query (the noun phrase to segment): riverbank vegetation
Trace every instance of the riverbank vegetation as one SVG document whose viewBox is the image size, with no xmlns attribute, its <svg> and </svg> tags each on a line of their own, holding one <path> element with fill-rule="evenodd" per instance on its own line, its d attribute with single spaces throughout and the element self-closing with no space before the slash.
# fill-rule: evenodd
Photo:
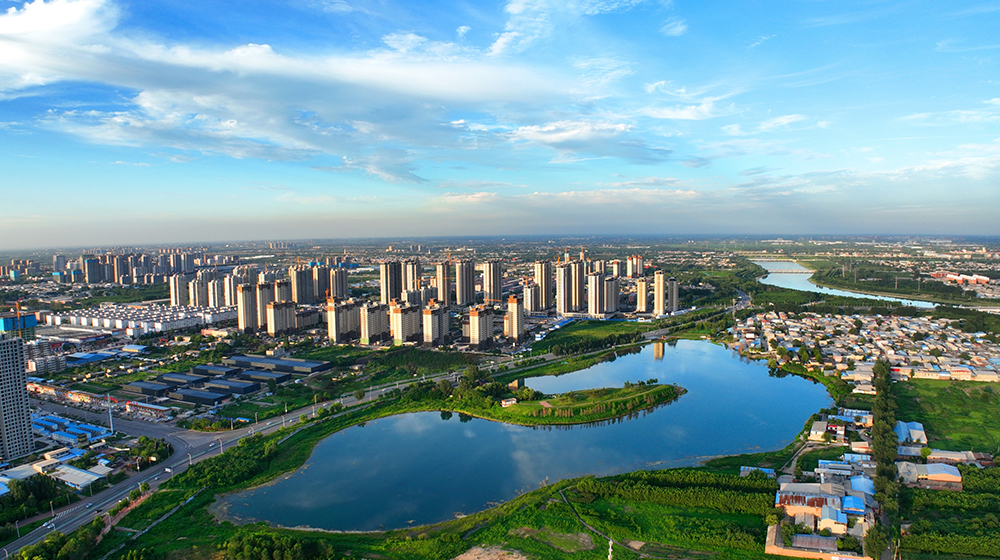
<svg viewBox="0 0 1000 560">
<path fill-rule="evenodd" d="M 657 328 L 656 324 L 620 321 L 606 321 L 584 320 L 575 322 L 549 333 L 543 340 L 531 344 L 534 352 L 551 352 L 556 355 L 561 355 L 593 351 L 619 344 L 625 344 L 641 340 L 642 334 Z"/>
</svg>

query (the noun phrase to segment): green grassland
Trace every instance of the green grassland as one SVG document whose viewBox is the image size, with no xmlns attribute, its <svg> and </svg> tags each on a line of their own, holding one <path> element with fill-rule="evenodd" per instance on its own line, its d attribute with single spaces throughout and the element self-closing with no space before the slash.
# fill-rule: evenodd
<svg viewBox="0 0 1000 560">
<path fill-rule="evenodd" d="M 587 340 L 595 340 L 614 335 L 638 333 L 643 333 L 659 328 L 653 323 L 642 323 L 618 321 L 596 321 L 587 320 L 578 321 L 549 333 L 543 340 L 532 344 L 532 351 L 538 351 L 547 352 L 554 346 L 558 345 L 563 346 Z"/>
<path fill-rule="evenodd" d="M 988 383 L 928 380 L 921 379 L 893 384 L 893 392 L 897 405 L 896 418 L 903 421 L 916 421 L 922 423 L 931 447 L 957 451 L 972 450 L 996 453 L 1000 442 L 1000 389 Z"/>
<path fill-rule="evenodd" d="M 812 450 L 802 454 L 798 459 L 797 464 L 804 471 L 811 471 L 817 468 L 819 460 L 840 460 L 845 452 L 850 452 L 850 448 L 842 446 L 834 446 L 832 447 L 826 447 Z"/>
</svg>

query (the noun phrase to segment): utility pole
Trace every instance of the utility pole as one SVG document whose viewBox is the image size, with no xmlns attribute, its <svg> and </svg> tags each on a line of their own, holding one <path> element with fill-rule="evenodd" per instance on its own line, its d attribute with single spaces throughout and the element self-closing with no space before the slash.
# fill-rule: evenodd
<svg viewBox="0 0 1000 560">
<path fill-rule="evenodd" d="M 188 453 L 189 461 L 189 468 L 192 464 L 192 458 L 191 453 Z"/>
</svg>

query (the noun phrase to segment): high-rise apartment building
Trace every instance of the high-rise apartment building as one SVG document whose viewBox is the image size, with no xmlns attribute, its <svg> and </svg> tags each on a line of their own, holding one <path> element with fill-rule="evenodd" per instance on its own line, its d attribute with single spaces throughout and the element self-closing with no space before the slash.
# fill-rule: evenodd
<svg viewBox="0 0 1000 560">
<path fill-rule="evenodd" d="M 669 289 L 668 308 L 671 314 L 677 313 L 679 303 L 678 296 L 679 298 L 678 287 L 678 281 L 676 277 L 671 277 L 669 280 Z"/>
<path fill-rule="evenodd" d="M 605 296 L 604 275 L 599 272 L 594 272 L 587 275 L 587 290 L 588 314 L 594 317 L 603 317 L 605 310 Z"/>
<path fill-rule="evenodd" d="M 393 338 L 394 345 L 401 345 L 406 342 L 415 342 L 420 341 L 421 337 L 422 318 L 420 306 L 394 300 L 390 302 L 389 311 L 389 317 L 390 331 Z"/>
<path fill-rule="evenodd" d="M 254 286 L 250 284 L 239 284 L 237 287 L 237 294 L 236 298 L 238 327 L 242 332 L 246 333 L 255 332 L 258 328 L 258 316 L 256 304 L 256 296 Z"/>
<path fill-rule="evenodd" d="M 539 297 L 537 301 L 537 308 L 533 309 L 527 305 L 527 300 L 525 303 L 526 308 L 531 311 L 538 311 L 548 309 L 553 306 L 553 264 L 549 261 L 538 261 L 534 263 L 534 282 L 538 287 L 539 293 Z"/>
<path fill-rule="evenodd" d="M 292 294 L 291 300 L 300 305 L 306 304 L 310 304 L 314 302 L 313 284 L 313 276 L 311 268 L 303 266 L 294 266 L 289 268 L 289 279 L 291 284 Z"/>
<path fill-rule="evenodd" d="M 605 313 L 615 313 L 619 310 L 620 292 L 620 281 L 618 277 L 606 277 L 604 283 L 604 297 Z"/>
<path fill-rule="evenodd" d="M 649 293 L 647 280 L 641 277 L 636 283 L 636 311 L 640 313 L 648 313 L 648 301 Z"/>
<path fill-rule="evenodd" d="M 278 336 L 293 331 L 296 325 L 296 304 L 292 301 L 280 301 L 267 304 L 267 332 L 271 337 Z"/>
<path fill-rule="evenodd" d="M 511 295 L 508 299 L 507 311 L 504 320 L 504 334 L 507 338 L 512 339 L 517 343 L 524 342 L 526 329 L 525 327 L 524 308 L 520 299 L 515 295 Z"/>
<path fill-rule="evenodd" d="M 656 271 L 654 274 L 654 290 L 653 313 L 654 317 L 658 317 L 666 314 L 666 277 L 663 271 Z"/>
<path fill-rule="evenodd" d="M 555 303 L 557 314 L 564 315 L 573 311 L 572 306 L 572 293 L 573 289 L 572 282 L 572 267 L 568 264 L 561 264 L 555 268 Z"/>
<path fill-rule="evenodd" d="M 100 262 L 97 258 L 90 256 L 82 256 L 80 260 L 81 264 L 81 269 L 84 275 L 84 282 L 88 284 L 95 284 L 103 281 L 103 268 Z"/>
<path fill-rule="evenodd" d="M 435 264 L 435 283 L 437 290 L 436 300 L 440 303 L 441 306 L 446 308 L 450 307 L 451 298 L 450 291 L 450 276 L 449 271 L 450 267 L 448 262 L 440 262 Z"/>
<path fill-rule="evenodd" d="M 255 302 L 257 313 L 257 329 L 266 330 L 268 325 L 267 320 L 267 308 L 268 304 L 276 301 L 274 284 L 269 283 L 258 283 L 255 287 Z"/>
<path fill-rule="evenodd" d="M 195 279 L 188 282 L 188 291 L 189 305 L 195 307 L 208 307 L 208 282 L 201 279 Z"/>
<path fill-rule="evenodd" d="M 292 292 L 291 281 L 285 279 L 274 281 L 274 301 L 292 301 Z"/>
<path fill-rule="evenodd" d="M 475 303 L 475 281 L 474 277 L 475 271 L 475 264 L 473 260 L 469 259 L 464 259 L 456 262 L 455 265 L 456 272 L 455 276 L 456 280 L 456 304 L 460 306 L 467 306 Z"/>
<path fill-rule="evenodd" d="M 188 281 L 182 274 L 175 274 L 169 278 L 170 296 L 170 306 L 183 306 L 188 304 Z"/>
<path fill-rule="evenodd" d="M 7 462 L 34 452 L 26 380 L 24 343 L 20 337 L 8 337 L 0 332 L 0 460 Z"/>
<path fill-rule="evenodd" d="M 66 270 L 67 261 L 65 255 L 53 255 L 53 272 L 60 272 Z"/>
<path fill-rule="evenodd" d="M 402 289 L 408 291 L 419 291 L 421 287 L 422 270 L 422 266 L 419 259 L 407 259 L 402 264 Z"/>
<path fill-rule="evenodd" d="M 627 276 L 631 278 L 639 278 L 645 276 L 644 268 L 645 268 L 643 256 L 633 255 L 627 259 Z"/>
<path fill-rule="evenodd" d="M 400 298 L 402 289 L 402 270 L 401 263 L 397 261 L 389 261 L 380 263 L 380 304 L 387 305 L 393 300 L 397 300 Z"/>
<path fill-rule="evenodd" d="M 571 311 L 580 311 L 586 307 L 586 302 L 584 294 L 586 278 L 585 261 L 571 261 L 570 266 L 572 277 L 571 288 L 572 286 L 571 299 Z"/>
<path fill-rule="evenodd" d="M 361 308 L 360 303 L 353 299 L 343 300 L 335 300 L 331 298 L 327 304 L 327 314 L 328 336 L 331 342 L 339 344 L 360 338 L 361 330 Z"/>
<path fill-rule="evenodd" d="M 542 310 L 541 304 L 540 287 L 536 284 L 530 284 L 523 287 L 523 304 L 525 311 L 532 312 L 537 312 Z"/>
<path fill-rule="evenodd" d="M 622 260 L 611 260 L 610 265 L 611 275 L 615 277 L 619 277 L 623 276 L 625 271 L 623 265 Z"/>
<path fill-rule="evenodd" d="M 470 346 L 474 349 L 487 349 L 492 345 L 493 337 L 493 321 L 492 308 L 485 305 L 477 305 L 469 308 L 469 340 Z"/>
<path fill-rule="evenodd" d="M 484 302 L 487 304 L 500 304 L 502 292 L 502 261 L 499 259 L 488 259 L 483 264 L 483 284 Z"/>
<path fill-rule="evenodd" d="M 224 292 L 223 281 L 219 279 L 214 279 L 207 282 L 208 302 L 208 307 L 215 308 L 225 306 L 224 297 Z"/>
<path fill-rule="evenodd" d="M 449 331 L 449 313 L 448 308 L 432 299 L 422 311 L 422 325 L 423 345 L 432 347 L 438 346 L 447 342 Z"/>
<path fill-rule="evenodd" d="M 367 345 L 388 340 L 390 331 L 387 306 L 376 303 L 369 302 L 361 305 L 360 312 L 360 343 Z"/>
<path fill-rule="evenodd" d="M 348 273 L 347 269 L 338 267 L 330 269 L 329 279 L 330 289 L 330 296 L 334 298 L 348 298 L 350 295 L 348 279 Z"/>
<path fill-rule="evenodd" d="M 332 296 L 332 292 L 330 284 L 330 268 L 324 265 L 312 267 L 313 281 L 313 291 L 314 301 L 323 301 Z"/>
</svg>

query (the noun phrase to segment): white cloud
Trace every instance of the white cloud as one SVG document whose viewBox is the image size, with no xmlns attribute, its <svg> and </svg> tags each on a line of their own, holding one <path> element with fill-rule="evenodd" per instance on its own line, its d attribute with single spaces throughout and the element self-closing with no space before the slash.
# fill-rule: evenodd
<svg viewBox="0 0 1000 560">
<path fill-rule="evenodd" d="M 660 32 L 665 35 L 675 37 L 683 35 L 687 32 L 688 27 L 684 19 L 678 18 L 670 18 L 664 22 L 660 28 Z"/>
<path fill-rule="evenodd" d="M 743 132 L 739 124 L 732 124 L 730 125 L 726 125 L 722 127 L 723 131 L 732 136 L 743 136 L 748 133 Z"/>
<path fill-rule="evenodd" d="M 670 150 L 664 148 L 649 146 L 642 140 L 629 134 L 632 130 L 632 126 L 624 123 L 596 121 L 559 121 L 540 125 L 524 126 L 507 133 L 507 137 L 516 144 L 541 145 L 556 149 L 562 155 L 555 162 L 563 163 L 577 161 L 580 156 L 613 157 L 622 158 L 637 163 L 655 163 L 668 157 Z"/>
<path fill-rule="evenodd" d="M 489 54 L 494 56 L 520 52 L 528 48 L 538 41 L 548 37 L 556 26 L 570 22 L 583 16 L 590 16 L 627 9 L 645 0 L 509 0 L 504 9 L 508 15 L 508 19 L 502 32 L 497 37 L 488 50 Z"/>
<path fill-rule="evenodd" d="M 806 116 L 798 114 L 794 114 L 777 117 L 760 123 L 758 129 L 763 132 L 772 130 L 776 128 L 780 128 L 796 122 L 800 122 L 807 119 Z"/>
<path fill-rule="evenodd" d="M 700 120 L 712 118 L 725 114 L 731 113 L 735 110 L 732 107 L 720 110 L 716 107 L 715 102 L 725 97 L 709 97 L 702 100 L 699 104 L 691 105 L 680 105 L 672 107 L 648 107 L 642 110 L 641 113 L 654 118 L 664 119 L 687 120 Z"/>
<path fill-rule="evenodd" d="M 471 29 L 471 27 L 467 26 L 461 26 L 456 29 L 456 34 L 460 39 L 465 37 L 465 36 Z"/>
<path fill-rule="evenodd" d="M 590 84 L 602 86 L 615 82 L 633 73 L 634 71 L 629 63 L 610 57 L 597 57 L 599 58 L 579 59 L 573 65 L 584 72 L 584 82 Z"/>
<path fill-rule="evenodd" d="M 747 47 L 750 49 L 754 48 L 777 36 L 773 34 L 771 35 L 767 35 L 761 36 Z"/>
</svg>

